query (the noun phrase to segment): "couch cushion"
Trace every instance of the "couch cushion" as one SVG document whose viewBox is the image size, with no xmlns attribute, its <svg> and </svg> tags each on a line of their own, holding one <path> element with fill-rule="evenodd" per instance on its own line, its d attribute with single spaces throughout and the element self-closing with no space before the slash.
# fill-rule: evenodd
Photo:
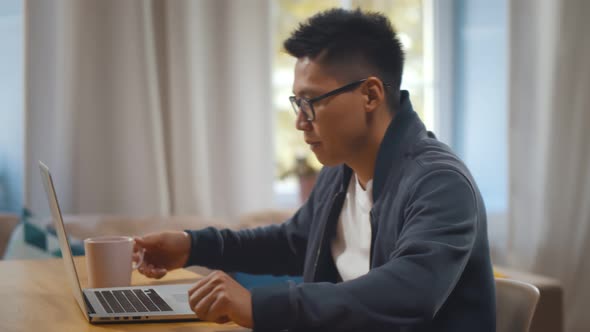
<svg viewBox="0 0 590 332">
<path fill-rule="evenodd" d="M 4 255 L 4 259 L 37 259 L 44 258 L 61 257 L 61 252 L 58 239 L 54 229 L 47 219 L 34 218 L 29 211 L 25 209 L 18 224 L 12 233 Z M 71 249 L 73 255 L 84 255 L 84 246 L 82 241 L 74 237 L 69 236 L 69 240 Z"/>
</svg>

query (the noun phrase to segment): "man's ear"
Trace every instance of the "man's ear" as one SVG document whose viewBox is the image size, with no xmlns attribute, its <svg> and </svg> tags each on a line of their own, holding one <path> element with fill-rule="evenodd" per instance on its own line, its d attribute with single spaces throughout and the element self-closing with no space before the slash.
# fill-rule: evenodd
<svg viewBox="0 0 590 332">
<path fill-rule="evenodd" d="M 378 78 L 374 77 L 370 77 L 363 83 L 363 93 L 366 97 L 365 108 L 367 112 L 371 112 L 375 111 L 378 107 L 384 103 L 385 99 L 385 92 L 383 84 Z"/>
</svg>

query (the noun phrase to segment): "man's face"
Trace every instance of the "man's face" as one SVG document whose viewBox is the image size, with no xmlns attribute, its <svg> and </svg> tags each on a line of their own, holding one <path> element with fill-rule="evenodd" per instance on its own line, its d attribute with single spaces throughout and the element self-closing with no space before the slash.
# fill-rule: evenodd
<svg viewBox="0 0 590 332">
<path fill-rule="evenodd" d="M 367 137 L 366 113 L 364 109 L 364 97 L 360 87 L 350 91 L 326 98 L 314 103 L 315 117 L 314 121 L 307 121 L 303 112 L 299 112 L 296 121 L 296 129 L 303 131 L 304 138 L 320 162 L 324 165 L 330 166 L 353 161 L 365 144 Z M 306 57 L 298 59 L 295 68 L 295 75 L 293 87 L 293 92 L 297 98 L 314 98 L 352 82 L 339 80 L 328 74 L 321 64 Z"/>
</svg>

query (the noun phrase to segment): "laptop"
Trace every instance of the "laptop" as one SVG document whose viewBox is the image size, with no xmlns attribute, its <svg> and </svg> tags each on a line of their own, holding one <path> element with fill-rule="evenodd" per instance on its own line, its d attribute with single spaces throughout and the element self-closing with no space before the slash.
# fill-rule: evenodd
<svg viewBox="0 0 590 332">
<path fill-rule="evenodd" d="M 85 289 L 81 288 L 68 239 L 66 233 L 51 174 L 47 166 L 40 161 L 39 164 L 42 178 L 60 245 L 62 256 L 74 296 L 82 312 L 90 323 L 122 323 L 156 321 L 175 321 L 198 320 L 196 314 L 190 310 L 188 299 L 188 291 L 193 284 L 162 285 Z"/>
</svg>

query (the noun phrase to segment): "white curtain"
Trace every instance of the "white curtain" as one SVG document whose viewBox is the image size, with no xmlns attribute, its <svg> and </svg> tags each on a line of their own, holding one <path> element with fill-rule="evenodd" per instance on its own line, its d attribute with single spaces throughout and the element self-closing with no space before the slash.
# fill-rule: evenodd
<svg viewBox="0 0 590 332">
<path fill-rule="evenodd" d="M 587 256 L 590 251 L 590 135 L 590 39 L 588 19 L 590 12 L 590 0 L 518 0 L 510 3 L 510 145 L 510 221 L 509 244 L 510 260 L 513 265 L 557 278 L 562 282 L 565 290 L 566 331 L 590 331 L 590 261 Z"/>
<path fill-rule="evenodd" d="M 142 215 L 192 215 L 229 217 L 272 205 L 273 162 L 271 92 L 270 12 L 268 0 L 237 1 L 223 0 L 196 1 L 128 0 L 27 0 L 25 6 L 26 52 L 26 205 L 36 213 L 47 214 L 48 208 L 38 173 L 37 160 L 43 160 L 52 169 L 63 213 Z"/>
</svg>

